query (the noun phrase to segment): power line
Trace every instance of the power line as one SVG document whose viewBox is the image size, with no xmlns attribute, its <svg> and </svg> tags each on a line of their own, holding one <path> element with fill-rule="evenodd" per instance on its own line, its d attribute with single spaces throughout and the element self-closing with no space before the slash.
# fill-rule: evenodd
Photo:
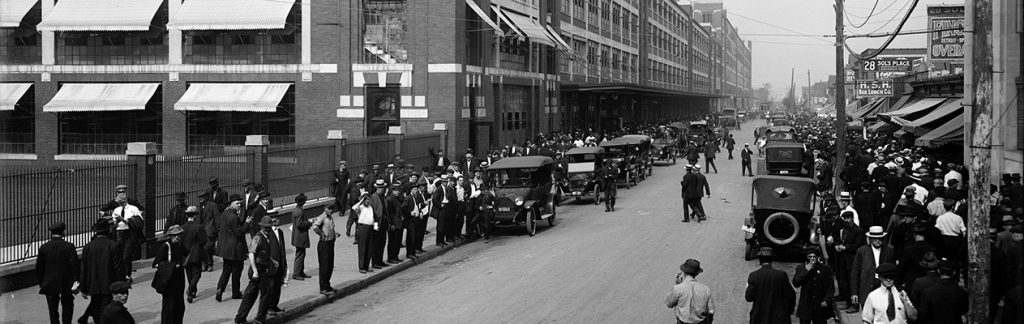
<svg viewBox="0 0 1024 324">
<path fill-rule="evenodd" d="M 936 29 L 932 30 L 930 29 L 918 30 L 904 31 L 896 33 L 871 34 L 867 34 L 853 35 L 847 36 L 847 38 L 874 38 L 890 36 L 901 36 L 905 35 L 926 34 L 936 32 L 962 30 L 965 28 L 961 27 L 953 27 L 955 28 Z"/>
<path fill-rule="evenodd" d="M 869 55 L 865 55 L 863 56 L 853 51 L 845 41 L 843 43 L 844 48 L 854 57 L 860 60 L 865 60 L 873 58 L 882 53 L 894 40 L 896 36 L 898 36 L 903 27 L 913 11 L 916 7 L 919 1 L 920 0 L 914 0 L 910 8 L 893 33 L 878 49 Z"/>
<path fill-rule="evenodd" d="M 883 24 L 877 28 L 869 32 L 870 33 L 874 33 L 886 27 L 893 22 L 896 18 L 900 16 L 900 12 L 901 12 L 907 8 L 907 7 L 911 2 L 911 0 L 908 0 L 898 11 Z M 908 11 L 907 11 L 906 15 L 908 15 L 913 12 L 913 8 L 912 8 Z"/>
<path fill-rule="evenodd" d="M 852 27 L 855 28 L 859 28 L 865 25 L 871 18 L 875 12 L 875 8 L 876 9 L 879 2 L 879 0 L 876 0 L 871 10 L 867 16 L 862 23 L 857 26 Z M 849 13 L 846 9 L 844 6 L 843 11 L 845 16 L 846 15 L 847 20 L 853 21 L 849 17 Z M 857 24 L 853 24 L 851 25 L 855 25 Z"/>
<path fill-rule="evenodd" d="M 761 24 L 779 29 L 793 33 L 796 36 L 800 36 L 812 39 L 826 43 L 834 45 L 832 42 L 822 39 L 820 35 L 818 36 L 807 34 L 788 28 L 780 26 L 749 17 L 739 14 L 733 11 L 729 14 L 735 16 L 751 21 L 756 22 Z"/>
</svg>

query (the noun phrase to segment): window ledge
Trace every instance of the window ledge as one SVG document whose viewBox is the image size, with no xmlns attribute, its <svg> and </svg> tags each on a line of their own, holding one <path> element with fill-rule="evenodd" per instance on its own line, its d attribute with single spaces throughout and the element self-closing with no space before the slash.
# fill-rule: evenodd
<svg viewBox="0 0 1024 324">
<path fill-rule="evenodd" d="M 37 160 L 38 158 L 37 154 L 10 153 L 0 153 L 0 160 Z"/>
</svg>

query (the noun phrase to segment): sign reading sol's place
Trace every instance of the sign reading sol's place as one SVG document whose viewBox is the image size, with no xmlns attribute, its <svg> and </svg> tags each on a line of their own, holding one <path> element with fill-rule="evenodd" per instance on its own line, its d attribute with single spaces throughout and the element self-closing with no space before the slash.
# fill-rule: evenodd
<svg viewBox="0 0 1024 324">
<path fill-rule="evenodd" d="M 892 80 L 857 80 L 855 84 L 855 93 L 857 97 L 885 97 L 893 95 L 893 84 Z"/>
<path fill-rule="evenodd" d="M 928 12 L 929 30 L 930 32 L 928 54 L 929 60 L 964 60 L 964 36 L 963 29 L 965 20 L 964 15 L 964 5 L 954 6 L 942 6 L 928 6 Z"/>
<path fill-rule="evenodd" d="M 904 58 L 885 58 L 866 60 L 862 62 L 862 67 L 864 71 L 893 71 L 906 72 L 911 71 L 913 64 L 913 60 L 909 58 Z"/>
</svg>

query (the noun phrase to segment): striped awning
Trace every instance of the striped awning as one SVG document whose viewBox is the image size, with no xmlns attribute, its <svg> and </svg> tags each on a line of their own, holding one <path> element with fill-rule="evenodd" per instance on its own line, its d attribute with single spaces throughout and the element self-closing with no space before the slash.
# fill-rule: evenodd
<svg viewBox="0 0 1024 324">
<path fill-rule="evenodd" d="M 476 0 L 464 0 L 467 4 L 478 16 L 482 20 L 496 30 L 500 32 L 501 30 L 498 24 L 490 18 L 488 14 L 476 3 Z"/>
<path fill-rule="evenodd" d="M 520 35 L 525 35 L 530 41 L 554 47 L 556 46 L 554 42 L 547 33 L 544 27 L 540 25 L 532 18 L 513 12 L 507 10 L 501 9 L 500 12 L 504 17 L 508 18 L 505 22 L 513 26 L 513 28 L 518 30 Z"/>
<path fill-rule="evenodd" d="M 24 17 L 39 0 L 4 0 L 0 2 L 0 27 L 19 27 Z"/>
<path fill-rule="evenodd" d="M 161 83 L 68 83 L 63 85 L 54 97 L 42 109 L 46 112 L 80 112 L 145 110 L 146 106 Z"/>
<path fill-rule="evenodd" d="M 931 147 L 940 146 L 947 143 L 958 142 L 963 142 L 964 132 L 964 123 L 963 116 L 962 114 L 935 129 L 915 139 L 916 146 Z"/>
<path fill-rule="evenodd" d="M 166 28 L 180 30 L 247 30 L 270 29 L 281 29 L 285 28 L 287 17 L 295 4 L 295 0 L 185 0 L 177 14 L 170 18 Z"/>
<path fill-rule="evenodd" d="M 906 105 L 896 110 L 879 114 L 880 117 L 902 117 L 932 109 L 946 100 L 948 98 L 924 98 Z"/>
<path fill-rule="evenodd" d="M 10 111 L 14 110 L 17 103 L 24 95 L 32 85 L 32 83 L 0 83 L 0 111 Z"/>
<path fill-rule="evenodd" d="M 287 83 L 194 83 L 189 85 L 181 99 L 174 106 L 174 110 L 183 111 L 215 111 L 238 112 L 275 112 L 291 84 Z"/>
<path fill-rule="evenodd" d="M 163 0 L 62 0 L 57 2 L 53 9 L 36 28 L 41 31 L 143 31 L 150 30 L 153 19 Z"/>
<path fill-rule="evenodd" d="M 901 124 L 905 130 L 919 136 L 928 132 L 947 121 L 954 115 L 962 115 L 964 110 L 960 98 L 951 98 L 937 108 L 926 115 L 908 122 Z"/>
<path fill-rule="evenodd" d="M 555 29 L 549 25 L 544 24 L 544 26 L 550 38 L 553 40 L 565 50 L 571 52 L 572 50 L 571 46 L 569 46 Z"/>
</svg>

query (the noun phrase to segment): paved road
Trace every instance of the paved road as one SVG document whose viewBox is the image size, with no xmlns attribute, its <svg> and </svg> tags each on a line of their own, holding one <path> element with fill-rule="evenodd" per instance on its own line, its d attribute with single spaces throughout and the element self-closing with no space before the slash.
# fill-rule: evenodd
<svg viewBox="0 0 1024 324">
<path fill-rule="evenodd" d="M 746 322 L 750 304 L 742 300 L 747 274 L 757 268 L 756 261 L 743 261 L 742 220 L 749 212 L 751 177 L 740 177 L 738 150 L 735 160 L 726 160 L 724 153 L 718 160 L 721 174 L 708 174 L 712 196 L 704 201 L 711 221 L 682 223 L 678 183 L 683 171 L 682 164 L 656 167 L 652 177 L 630 190 L 621 189 L 616 213 L 603 213 L 603 206 L 567 203 L 559 209 L 557 227 L 541 226 L 534 238 L 512 230 L 486 243 L 471 243 L 434 260 L 408 270 L 358 293 L 322 307 L 296 320 L 302 323 L 500 323 L 512 322 L 523 323 L 672 323 L 672 312 L 662 303 L 673 282 L 679 266 L 686 258 L 697 258 L 706 270 L 698 279 L 712 288 L 718 311 L 716 323 L 739 323 Z M 735 133 L 739 146 L 750 141 L 756 121 L 744 124 L 743 131 Z M 792 273 L 793 264 L 781 265 Z"/>
</svg>

